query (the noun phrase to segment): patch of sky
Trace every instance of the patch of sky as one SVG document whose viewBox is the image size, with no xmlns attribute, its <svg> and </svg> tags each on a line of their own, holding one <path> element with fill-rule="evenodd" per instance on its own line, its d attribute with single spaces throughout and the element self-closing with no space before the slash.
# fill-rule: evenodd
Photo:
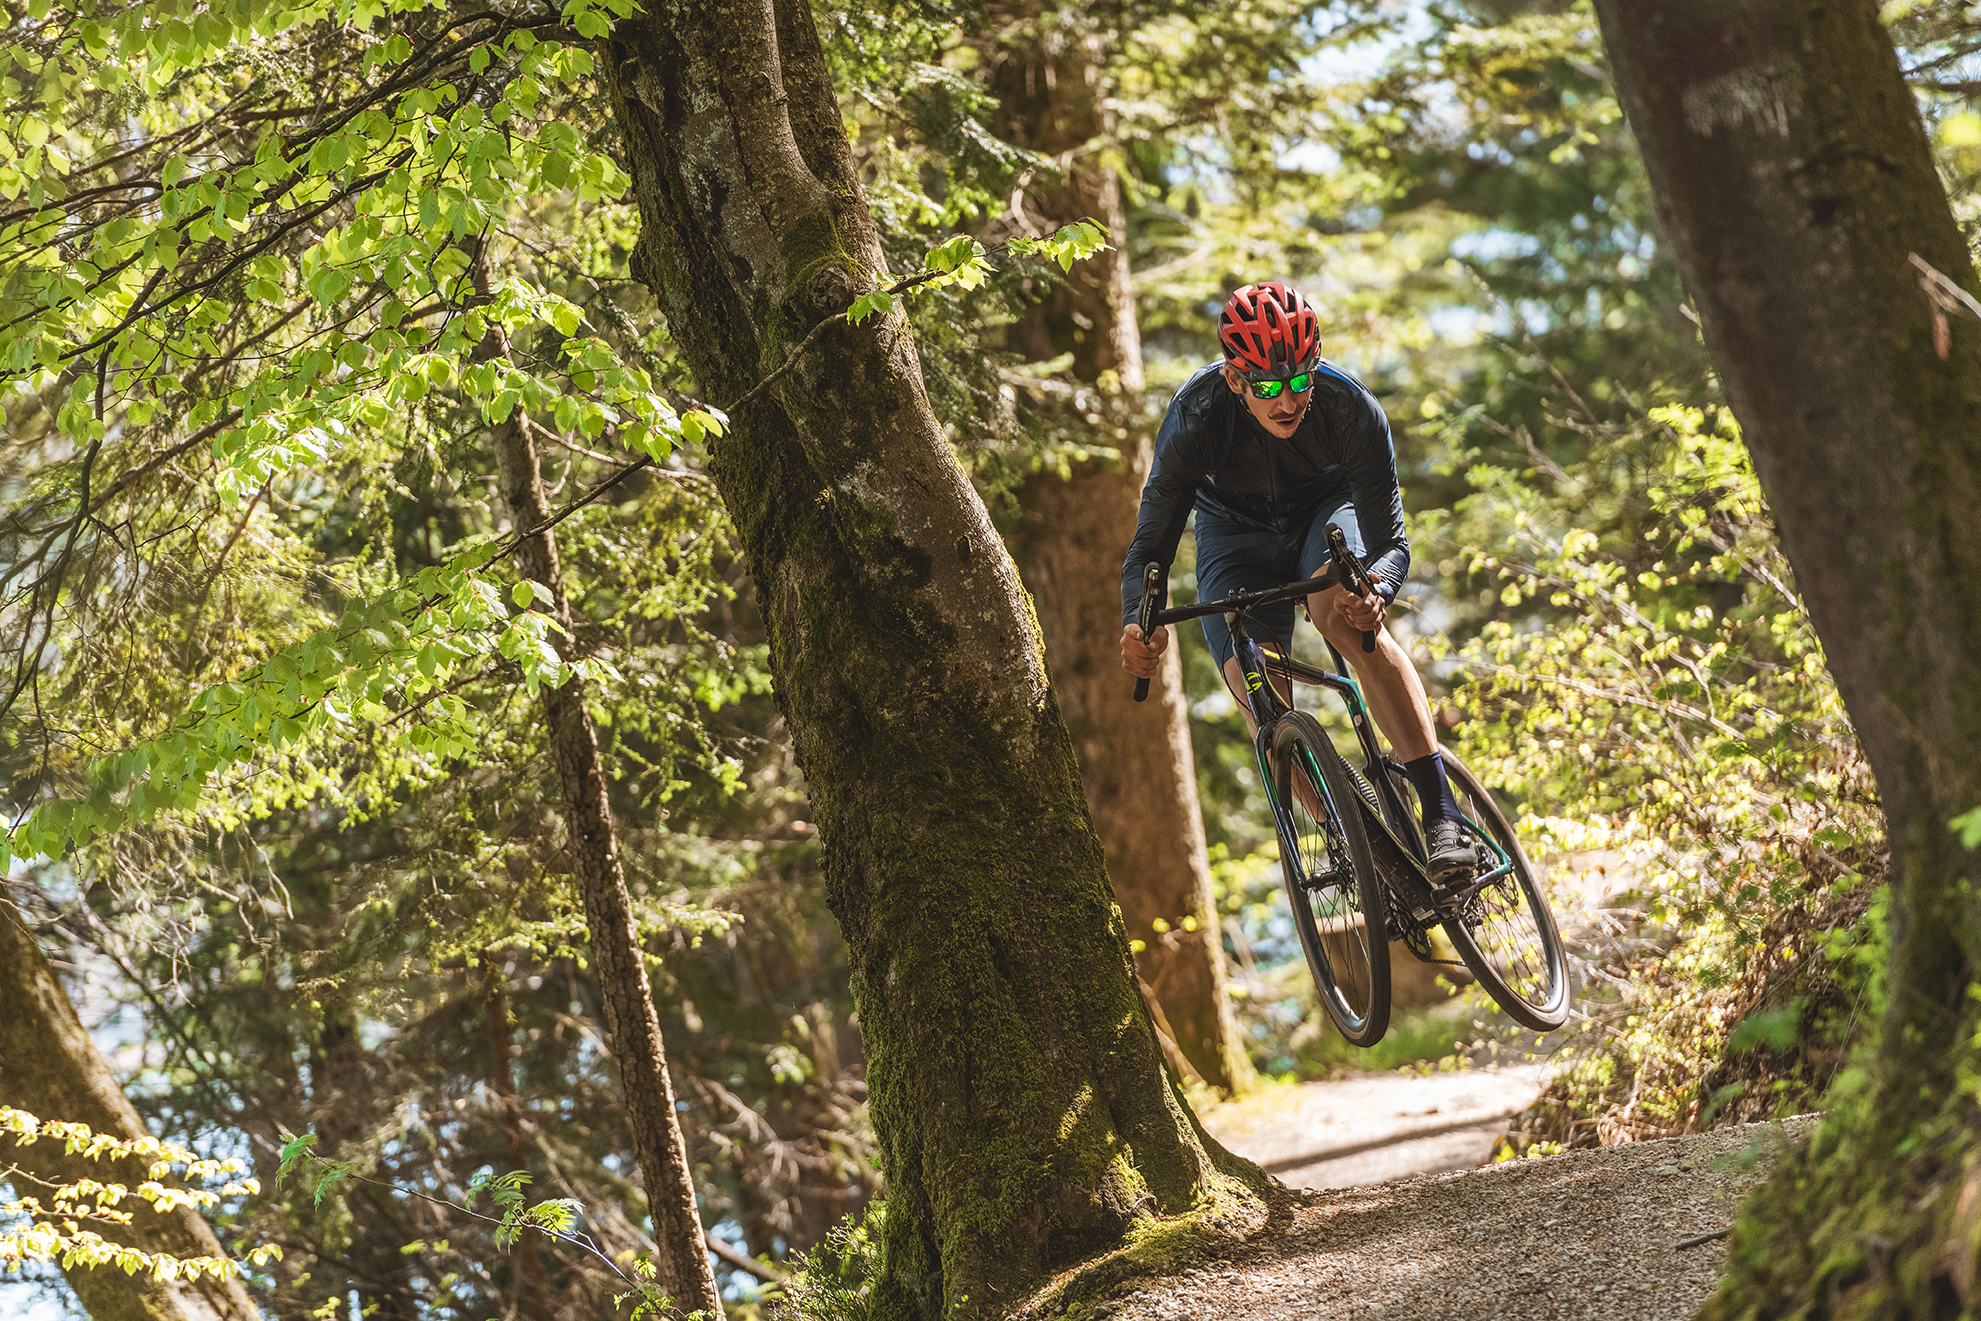
<svg viewBox="0 0 1981 1321">
<path fill-rule="evenodd" d="M 1514 310 L 1520 318 L 1527 333 L 1538 336 L 1546 334 L 1554 326 L 1554 317 L 1551 309 L 1544 303 L 1531 299 L 1521 299 L 1516 304 Z M 1502 336 L 1510 336 L 1513 331 L 1512 318 L 1503 312 L 1495 316 L 1495 333 Z"/>
<path fill-rule="evenodd" d="M 1486 263 L 1534 256 L 1542 250 L 1542 241 L 1536 236 L 1505 229 L 1496 226 L 1461 235 L 1453 240 L 1449 249 L 1452 255 L 1460 260 Z"/>
<path fill-rule="evenodd" d="M 88 1315 L 63 1278 L 45 1263 L 31 1262 L 25 1264 L 19 1273 L 0 1278 L 0 1315 L 15 1321 L 88 1321 Z"/>
<path fill-rule="evenodd" d="M 1421 0 L 1393 0 L 1378 7 L 1386 20 L 1379 35 L 1325 46 L 1300 62 L 1301 73 L 1313 81 L 1325 85 L 1364 81 L 1375 76 L 1397 51 L 1430 37 L 1433 27 L 1428 5 Z M 1326 20 L 1333 17 L 1335 30 L 1349 27 L 1352 23 L 1350 8 L 1336 3 L 1315 16 L 1314 27 L 1324 35 L 1330 28 Z"/>
<path fill-rule="evenodd" d="M 1333 87 L 1372 82 L 1399 53 L 1434 36 L 1435 26 L 1427 0 L 1389 0 L 1375 7 L 1381 26 L 1368 35 L 1369 6 L 1332 4 L 1317 13 L 1310 24 L 1324 44 L 1299 62 L 1300 74 L 1316 86 Z M 1288 146 L 1277 159 L 1282 170 L 1324 174 L 1340 165 L 1339 154 L 1322 142 L 1297 142 Z M 1447 83 L 1435 82 L 1418 88 L 1419 115 L 1455 131 L 1461 128 L 1464 119 Z M 1343 33 L 1339 40 L 1328 42 L 1329 33 Z"/>
<path fill-rule="evenodd" d="M 1456 346 L 1463 346 L 1475 343 L 1491 328 L 1491 318 L 1477 308 L 1465 306 L 1447 306 L 1433 309 L 1426 314 L 1425 321 L 1432 335 L 1444 343 Z"/>
<path fill-rule="evenodd" d="M 765 1292 L 765 1285 L 754 1276 L 739 1268 L 732 1267 L 713 1252 L 709 1252 L 710 1263 L 724 1301 L 730 1303 L 756 1303 Z M 709 1228 L 709 1237 L 720 1240 L 739 1254 L 748 1255 L 748 1246 L 743 1227 L 735 1219 L 724 1219 Z"/>
<path fill-rule="evenodd" d="M 1280 153 L 1275 163 L 1282 171 L 1313 174 L 1328 174 L 1340 165 L 1341 158 L 1338 152 L 1323 142 L 1309 140 L 1297 142 Z"/>
<path fill-rule="evenodd" d="M 1202 192 L 1204 201 L 1213 205 L 1228 205 L 1237 198 L 1230 185 L 1231 163 L 1229 149 L 1221 138 L 1209 133 L 1183 137 L 1179 142 L 1179 158 L 1164 168 L 1164 178 L 1173 188 L 1192 184 Z"/>
</svg>

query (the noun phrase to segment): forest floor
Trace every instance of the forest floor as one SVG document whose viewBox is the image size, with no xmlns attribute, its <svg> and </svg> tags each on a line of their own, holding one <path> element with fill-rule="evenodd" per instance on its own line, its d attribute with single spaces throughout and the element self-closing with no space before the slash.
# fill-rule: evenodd
<svg viewBox="0 0 1981 1321">
<path fill-rule="evenodd" d="M 1208 1109 L 1201 1115 L 1208 1130 L 1230 1150 L 1252 1160 L 1293 1188 L 1324 1189 L 1377 1184 L 1410 1175 L 1472 1169 L 1488 1157 L 1513 1116 L 1534 1102 L 1551 1071 L 1544 1062 L 1413 1075 L 1406 1073 L 1357 1073 L 1293 1086 L 1267 1087 L 1243 1100 Z"/>
<path fill-rule="evenodd" d="M 1143 1281 L 1092 1310 L 1115 1321 L 1237 1321 L 1306 1317 L 1469 1321 L 1604 1317 L 1651 1319 L 1691 1317 L 1712 1292 L 1725 1260 L 1725 1239 L 1695 1240 L 1728 1228 L 1739 1199 L 1758 1182 L 1783 1144 L 1806 1136 L 1814 1119 L 1800 1118 L 1778 1125 L 1734 1127 L 1688 1136 L 1501 1163 L 1463 1172 L 1421 1175 L 1377 1185 L 1331 1190 L 1289 1189 L 1275 1198 L 1265 1227 L 1228 1255 L 1167 1278 Z"/>
<path fill-rule="evenodd" d="M 1559 1041 L 1527 1036 L 1496 1067 L 1474 1054 L 1468 1068 L 1345 1074 L 1300 1085 L 1268 1087 L 1241 1101 L 1208 1107 L 1201 1116 L 1212 1135 L 1287 1185 L 1272 1197 L 1265 1221 L 1235 1246 L 1176 1275 L 1134 1281 L 1088 1308 L 1111 1321 L 1257 1321 L 1315 1317 L 1407 1321 L 1528 1321 L 1596 1317 L 1649 1321 L 1692 1316 L 1715 1289 L 1726 1258 L 1725 1231 L 1741 1198 L 1759 1182 L 1783 1145 L 1808 1136 L 1814 1117 L 1486 1165 L 1512 1117 L 1534 1101 L 1553 1071 L 1545 1056 Z M 1611 858 L 1591 854 L 1556 891 L 1568 928 L 1610 906 L 1632 877 Z"/>
</svg>

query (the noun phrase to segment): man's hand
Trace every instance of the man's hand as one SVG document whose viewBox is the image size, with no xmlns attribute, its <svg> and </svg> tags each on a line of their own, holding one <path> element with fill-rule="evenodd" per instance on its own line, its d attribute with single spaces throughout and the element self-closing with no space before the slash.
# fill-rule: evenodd
<svg viewBox="0 0 1981 1321">
<path fill-rule="evenodd" d="M 1145 679 L 1154 678 L 1160 665 L 1160 659 L 1169 644 L 1169 630 L 1165 627 L 1156 628 L 1149 643 L 1144 643 L 1140 626 L 1134 623 L 1125 625 L 1121 641 L 1122 660 L 1123 668 L 1133 677 Z"/>
<path fill-rule="evenodd" d="M 1372 592 L 1366 597 L 1356 595 L 1351 587 L 1345 586 L 1335 594 L 1334 608 L 1338 617 L 1355 630 L 1373 632 L 1383 628 L 1388 603 L 1380 592 Z"/>
</svg>

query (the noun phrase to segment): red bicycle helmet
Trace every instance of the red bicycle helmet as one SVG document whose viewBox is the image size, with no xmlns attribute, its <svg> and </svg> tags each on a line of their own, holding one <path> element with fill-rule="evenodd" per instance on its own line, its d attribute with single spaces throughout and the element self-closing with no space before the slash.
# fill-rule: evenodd
<svg viewBox="0 0 1981 1321">
<path fill-rule="evenodd" d="M 1278 377 L 1312 367 L 1319 354 L 1318 317 L 1302 295 L 1281 280 L 1240 287 L 1226 303 L 1219 318 L 1219 337 L 1226 360 L 1249 378 L 1255 375 Z"/>
</svg>

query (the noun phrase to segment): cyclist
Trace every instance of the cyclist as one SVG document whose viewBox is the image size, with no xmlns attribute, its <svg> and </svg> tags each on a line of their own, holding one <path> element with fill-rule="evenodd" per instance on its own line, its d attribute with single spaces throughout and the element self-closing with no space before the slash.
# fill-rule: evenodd
<svg viewBox="0 0 1981 1321">
<path fill-rule="evenodd" d="M 1124 669 L 1138 678 L 1153 677 L 1169 641 L 1165 627 L 1145 641 L 1135 620 L 1146 563 L 1172 563 L 1188 516 L 1196 510 L 1198 598 L 1208 600 L 1314 576 L 1330 560 L 1325 526 L 1339 524 L 1351 549 L 1364 560 L 1377 590 L 1365 597 L 1338 586 L 1307 598 L 1309 617 L 1355 668 L 1372 715 L 1400 758 L 1422 804 L 1432 878 L 1447 881 L 1476 867 L 1475 854 L 1457 826 L 1458 809 L 1443 770 L 1422 682 L 1407 656 L 1382 625 L 1410 564 L 1389 425 L 1379 404 L 1363 383 L 1319 357 L 1318 318 L 1303 296 L 1280 280 L 1239 288 L 1224 305 L 1218 325 L 1223 358 L 1196 371 L 1172 399 L 1162 424 L 1122 577 Z M 1216 615 L 1201 620 L 1207 641 L 1250 726 L 1252 721 L 1227 624 Z M 1291 637 L 1295 607 L 1284 601 L 1258 612 L 1282 641 Z M 1361 632 L 1374 631 L 1376 650 L 1361 651 Z"/>
</svg>

